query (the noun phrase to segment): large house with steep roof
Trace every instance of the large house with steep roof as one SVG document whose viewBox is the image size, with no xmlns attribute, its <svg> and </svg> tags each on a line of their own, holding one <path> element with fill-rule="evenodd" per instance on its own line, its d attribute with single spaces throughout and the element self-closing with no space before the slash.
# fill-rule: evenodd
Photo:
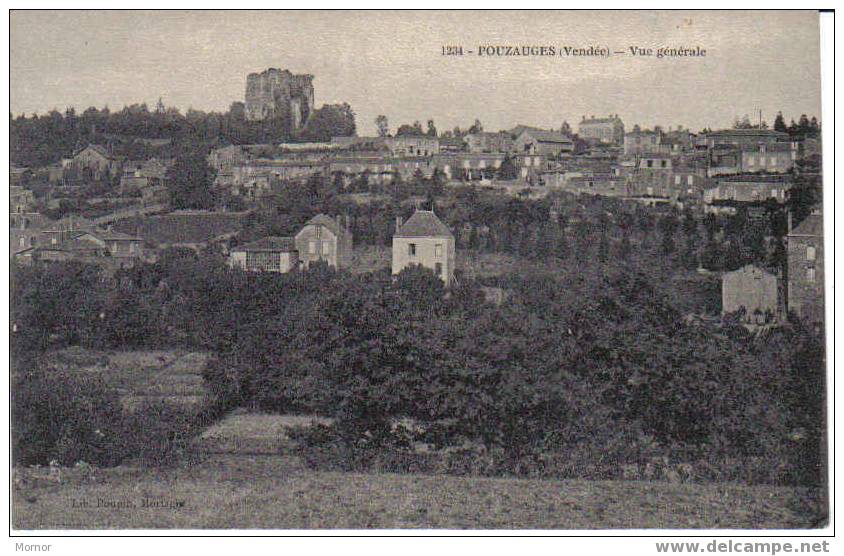
<svg viewBox="0 0 844 556">
<path fill-rule="evenodd" d="M 404 269 L 412 265 L 419 265 L 431 269 L 448 286 L 453 282 L 456 261 L 455 252 L 455 238 L 447 226 L 431 211 L 418 210 L 405 222 L 397 221 L 396 231 L 393 237 L 392 270 L 393 275 L 398 274 Z"/>
<path fill-rule="evenodd" d="M 16 259 L 24 263 L 37 262 L 55 262 L 74 261 L 95 264 L 112 268 L 130 268 L 143 257 L 143 240 L 135 236 L 109 230 L 83 229 L 71 230 L 46 230 L 41 233 L 43 240 L 37 245 L 14 254 Z"/>
<path fill-rule="evenodd" d="M 570 137 L 559 132 L 554 131 L 536 130 L 526 129 L 518 135 L 514 141 L 514 151 L 519 153 L 530 154 L 536 154 L 555 157 L 563 153 L 569 153 L 574 151 L 574 142 Z"/>
<path fill-rule="evenodd" d="M 348 217 L 344 219 L 340 216 L 333 218 L 324 214 L 319 214 L 309 220 L 295 236 L 295 245 L 299 254 L 299 258 L 306 269 L 312 262 L 325 261 L 328 265 L 338 269 L 347 267 L 351 262 L 353 240 Z"/>
</svg>

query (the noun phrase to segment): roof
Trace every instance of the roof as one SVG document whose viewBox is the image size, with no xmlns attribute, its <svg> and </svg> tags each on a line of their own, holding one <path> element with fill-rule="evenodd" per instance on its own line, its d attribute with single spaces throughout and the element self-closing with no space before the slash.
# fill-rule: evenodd
<svg viewBox="0 0 844 556">
<path fill-rule="evenodd" d="M 318 214 L 309 220 L 303 227 L 312 226 L 324 226 L 330 230 L 335 236 L 340 236 L 344 231 L 335 219 L 325 214 Z"/>
<path fill-rule="evenodd" d="M 270 236 L 247 244 L 232 248 L 232 251 L 272 251 L 289 252 L 296 251 L 294 239 L 289 237 L 278 237 Z"/>
<path fill-rule="evenodd" d="M 738 273 L 748 273 L 756 275 L 762 275 L 767 276 L 776 277 L 776 275 L 769 271 L 761 267 L 754 264 L 748 264 L 740 268 L 732 271 L 725 272 L 723 276 L 732 275 Z"/>
<path fill-rule="evenodd" d="M 461 146 L 465 143 L 465 139 L 458 137 L 440 137 L 439 140 L 441 146 L 449 146 L 447 145 Z"/>
<path fill-rule="evenodd" d="M 106 158 L 112 158 L 112 156 L 105 147 L 97 144 L 90 144 L 85 147 L 80 149 L 74 153 L 74 157 L 78 155 L 82 152 L 88 149 L 91 149 L 97 152 L 101 155 Z"/>
<path fill-rule="evenodd" d="M 811 214 L 807 217 L 788 234 L 790 236 L 808 236 L 823 237 L 823 231 L 822 216 L 819 214 Z"/>
<path fill-rule="evenodd" d="M 617 117 L 607 117 L 605 118 L 593 118 L 585 119 L 581 120 L 580 125 L 597 124 L 602 124 L 611 123 L 615 124 L 617 123 L 621 123 L 621 119 Z"/>
<path fill-rule="evenodd" d="M 540 143 L 572 143 L 572 139 L 566 135 L 556 131 L 534 130 L 529 129 L 522 132 L 528 134 Z"/>
<path fill-rule="evenodd" d="M 529 126 L 520 124 L 509 130 L 509 133 L 514 136 L 518 136 L 525 131 L 543 131 L 543 129 L 533 126 Z"/>
<path fill-rule="evenodd" d="M 760 145 L 764 145 L 765 149 L 765 152 L 790 152 L 795 150 L 791 142 L 774 142 L 772 143 L 763 143 L 751 145 L 743 145 L 741 149 L 743 152 L 756 153 L 761 151 Z"/>
<path fill-rule="evenodd" d="M 787 136 L 787 133 L 766 129 L 727 129 L 710 132 L 705 135 L 709 136 L 728 135 L 739 136 L 752 136 L 759 135 L 773 137 L 783 137 Z"/>
<path fill-rule="evenodd" d="M 142 241 L 142 238 L 135 236 L 116 231 L 110 230 L 97 230 L 92 233 L 101 239 L 108 241 Z"/>
<path fill-rule="evenodd" d="M 431 211 L 417 210 L 396 232 L 394 237 L 453 237 L 452 233 L 446 225 Z"/>
</svg>

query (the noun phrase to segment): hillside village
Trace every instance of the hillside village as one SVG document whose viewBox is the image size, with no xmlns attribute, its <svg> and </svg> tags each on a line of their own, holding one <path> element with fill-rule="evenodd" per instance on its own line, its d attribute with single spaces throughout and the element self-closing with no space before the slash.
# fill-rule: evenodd
<svg viewBox="0 0 844 556">
<path fill-rule="evenodd" d="M 786 258 L 776 263 L 746 260 L 753 268 L 712 268 L 708 270 L 773 275 L 776 282 L 724 275 L 723 312 L 744 309 L 747 323 L 782 322 L 789 309 L 819 321 L 823 316 L 810 299 L 822 299 L 822 251 L 820 206 L 805 199 L 819 179 L 820 149 L 817 121 L 805 119 L 787 128 L 780 115 L 775 127 L 736 120 L 735 128 L 695 133 L 683 126 L 628 129 L 617 113 L 605 117 L 583 116 L 575 130 L 565 121 L 559 130 L 523 125 L 499 132 L 485 131 L 479 121 L 468 129 L 438 133 L 431 121 L 426 132 L 419 123 L 400 126 L 394 135 L 384 128 L 379 136 L 332 136 L 330 140 L 210 146 L 206 152 L 207 170 L 202 202 L 185 202 L 173 170 L 176 159 L 171 138 L 98 134 L 106 143 L 90 143 L 43 167 L 12 166 L 10 180 L 10 255 L 19 262 L 80 260 L 114 269 L 130 266 L 136 261 L 154 261 L 162 249 L 183 246 L 198 250 L 214 245 L 220 248 L 233 266 L 245 270 L 286 272 L 307 266 L 310 261 L 324 259 L 337 268 L 350 268 L 355 248 L 354 231 L 363 207 L 391 198 L 403 203 L 398 219 L 420 220 L 412 210 L 424 207 L 437 219 L 434 250 L 423 249 L 415 256 L 399 224 L 383 232 L 394 235 L 391 266 L 395 274 L 409 264 L 420 264 L 437 272 L 447 285 L 453 280 L 455 241 L 449 224 L 478 231 L 486 228 L 474 222 L 443 222 L 436 215 L 436 198 L 447 198 L 465 189 L 525 200 L 549 199 L 550 206 L 559 205 L 559 195 L 606 198 L 678 213 L 689 210 L 697 219 L 743 215 L 755 221 L 776 213 L 788 222 Z M 313 76 L 294 76 L 285 70 L 250 75 L 246 91 L 245 125 L 277 120 L 298 110 L 290 129 L 301 134 L 320 111 L 313 106 Z M 327 216 L 314 212 L 288 238 L 256 237 L 245 223 L 253 215 L 279 206 L 279 196 L 292 189 L 307 190 L 316 187 L 333 190 L 344 214 Z M 155 114 L 140 112 L 142 117 L 164 118 L 169 114 L 160 102 Z M 763 229 L 764 242 L 776 241 L 777 232 Z M 179 238 L 165 237 L 168 226 L 177 226 Z M 276 98 L 263 92 L 273 87 L 280 91 Z M 430 238 L 416 231 L 423 246 Z"/>
<path fill-rule="evenodd" d="M 128 465 L 188 476 L 221 453 L 253 464 L 270 455 L 272 473 L 368 474 L 385 473 L 530 479 L 733 484 L 816 488 L 825 481 L 824 262 L 820 122 L 804 115 L 789 125 L 779 113 L 773 125 L 736 118 L 733 128 L 693 131 L 680 125 L 629 126 L 618 114 L 584 116 L 574 125 L 522 125 L 490 132 L 477 120 L 465 129 L 438 131 L 433 120 L 389 126 L 386 115 L 375 120 L 378 136 L 360 136 L 349 104 L 315 105 L 316 76 L 272 68 L 248 75 L 244 97 L 223 114 L 137 104 L 112 113 L 106 109 L 12 117 L 10 194 L 11 326 L 15 462 L 26 488 L 40 492 L 43 469 L 68 475 L 74 488 L 102 469 Z M 805 515 L 822 520 L 825 509 L 813 489 Z M 36 495 L 15 507 L 40 516 Z M 55 406 L 69 416 L 57 424 Z"/>
</svg>

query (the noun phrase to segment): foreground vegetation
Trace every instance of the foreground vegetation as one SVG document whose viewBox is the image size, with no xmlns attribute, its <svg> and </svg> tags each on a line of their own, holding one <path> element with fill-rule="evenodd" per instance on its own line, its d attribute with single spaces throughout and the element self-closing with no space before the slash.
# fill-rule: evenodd
<svg viewBox="0 0 844 556">
<path fill-rule="evenodd" d="M 745 528 L 807 528 L 817 526 L 819 508 L 812 505 L 812 490 L 763 486 L 670 484 L 666 483 L 562 481 L 325 472 L 306 471 L 292 458 L 222 458 L 183 468 L 157 469 L 125 468 L 65 471 L 60 482 L 45 480 L 42 470 L 17 470 L 12 510 L 14 528 L 26 529 L 239 528 L 307 529 L 311 528 L 366 529 L 421 528 L 464 529 Z"/>
</svg>

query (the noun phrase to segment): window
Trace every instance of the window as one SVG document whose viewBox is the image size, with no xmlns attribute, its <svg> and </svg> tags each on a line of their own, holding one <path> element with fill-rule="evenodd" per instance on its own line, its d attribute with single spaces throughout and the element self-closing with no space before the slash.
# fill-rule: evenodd
<svg viewBox="0 0 844 556">
<path fill-rule="evenodd" d="M 687 178 L 687 183 L 689 186 L 693 185 L 693 175 L 688 175 Z"/>
<path fill-rule="evenodd" d="M 408 246 L 408 255 L 412 257 L 416 256 L 416 244 L 412 243 L 411 242 Z"/>
<path fill-rule="evenodd" d="M 816 282 L 815 281 L 815 269 L 813 268 L 808 268 L 807 271 L 806 278 L 807 282 L 812 283 Z"/>
<path fill-rule="evenodd" d="M 330 254 L 330 243 L 326 241 L 322 243 L 322 254 L 326 256 Z"/>
<path fill-rule="evenodd" d="M 436 244 L 435 247 L 435 257 L 439 258 L 442 257 L 443 248 L 443 244 Z"/>
<path fill-rule="evenodd" d="M 777 159 L 774 157 L 770 157 L 769 160 L 770 165 L 775 167 L 776 165 L 777 167 Z"/>
<path fill-rule="evenodd" d="M 806 260 L 809 261 L 814 261 L 816 257 L 816 250 L 814 246 L 807 246 L 806 251 Z"/>
<path fill-rule="evenodd" d="M 280 270 L 281 262 L 281 254 L 278 252 L 265 252 L 259 251 L 257 252 L 247 251 L 246 256 L 246 268 L 253 271 L 258 270 L 262 271 L 275 270 Z"/>
<path fill-rule="evenodd" d="M 440 277 L 443 277 L 443 267 L 442 263 L 437 262 L 439 263 L 435 263 L 435 274 Z"/>
<path fill-rule="evenodd" d="M 309 244 L 309 254 L 315 255 L 317 252 L 317 242 L 315 241 L 310 241 Z"/>
<path fill-rule="evenodd" d="M 662 168 L 666 168 L 667 166 L 667 162 L 666 160 L 662 160 L 661 162 L 661 166 Z"/>
<path fill-rule="evenodd" d="M 652 168 L 653 166 L 653 160 L 647 160 L 647 166 L 648 168 Z"/>
<path fill-rule="evenodd" d="M 778 190 L 776 189 L 772 189 L 771 192 L 771 197 L 776 198 L 777 198 L 778 194 Z"/>
<path fill-rule="evenodd" d="M 749 156 L 748 159 L 748 164 L 749 166 L 753 166 L 755 163 L 755 159 L 753 156 Z"/>
<path fill-rule="evenodd" d="M 679 185 L 681 182 L 681 176 L 679 175 L 675 175 L 675 185 Z"/>
</svg>

